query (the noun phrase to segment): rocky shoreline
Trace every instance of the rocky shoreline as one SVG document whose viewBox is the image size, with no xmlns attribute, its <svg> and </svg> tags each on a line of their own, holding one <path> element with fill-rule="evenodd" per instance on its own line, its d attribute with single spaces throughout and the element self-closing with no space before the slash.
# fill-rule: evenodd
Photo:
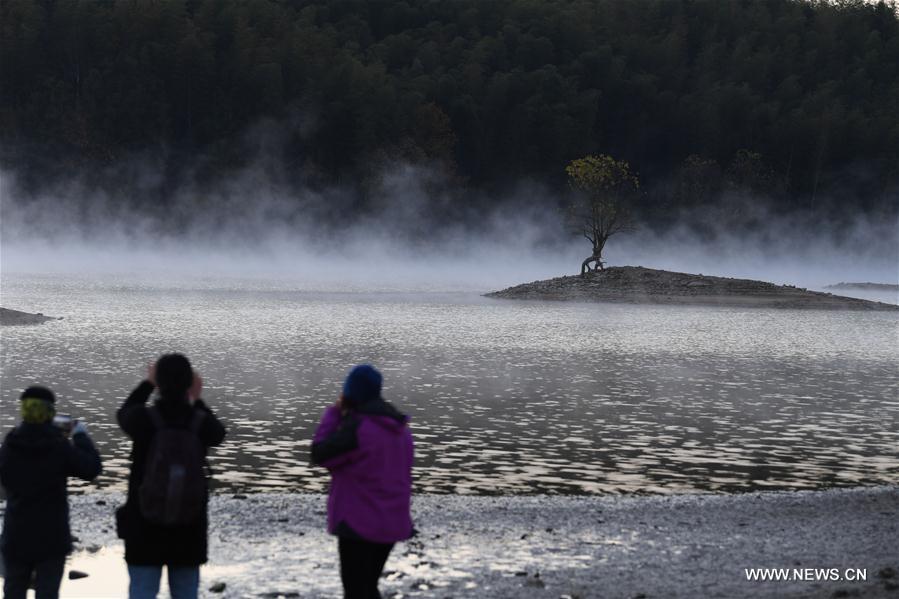
<svg viewBox="0 0 899 599">
<path fill-rule="evenodd" d="M 29 313 L 0 307 L 0 326 L 13 326 L 34 325 L 41 324 L 48 321 L 61 320 L 61 317 L 50 317 L 46 316 L 41 313 Z"/>
<path fill-rule="evenodd" d="M 762 281 L 682 273 L 638 267 L 608 267 L 602 271 L 532 282 L 485 294 L 487 297 L 503 299 L 559 301 L 639 303 L 670 305 L 694 305 L 794 309 L 899 311 L 899 306 L 885 303 L 818 292 L 787 285 L 778 285 Z"/>
<path fill-rule="evenodd" d="M 419 535 L 394 547 L 381 582 L 383 597 L 581 598 L 694 597 L 896 597 L 899 593 L 899 555 L 894 544 L 899 534 L 899 485 L 838 490 L 654 496 L 503 496 L 415 495 L 412 509 Z M 336 542 L 325 531 L 326 496 L 313 494 L 261 493 L 213 496 L 210 508 L 210 562 L 202 569 L 202 598 L 340 597 Z M 114 510 L 125 498 L 119 493 L 94 492 L 71 497 L 73 531 L 79 542 L 67 568 L 88 574 L 86 578 L 64 581 L 62 596 L 122 597 L 127 580 L 121 541 L 114 536 Z M 747 580 L 746 568 L 865 570 L 867 580 Z"/>
<path fill-rule="evenodd" d="M 825 286 L 825 289 L 834 289 L 838 290 L 842 289 L 851 290 L 874 291 L 893 292 L 899 292 L 899 285 L 895 284 L 890 284 L 866 282 L 841 282 L 836 284 Z"/>
</svg>

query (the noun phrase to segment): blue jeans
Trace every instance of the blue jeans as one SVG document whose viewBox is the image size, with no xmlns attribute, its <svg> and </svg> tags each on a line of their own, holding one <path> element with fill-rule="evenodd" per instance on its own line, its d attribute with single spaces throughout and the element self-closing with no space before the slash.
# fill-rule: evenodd
<svg viewBox="0 0 899 599">
<path fill-rule="evenodd" d="M 128 569 L 130 581 L 129 586 L 129 599 L 156 599 L 159 589 L 162 570 L 162 566 L 134 565 L 129 564 Z M 172 599 L 197 599 L 199 583 L 199 566 L 183 567 L 176 567 L 166 566 L 170 593 Z"/>
</svg>

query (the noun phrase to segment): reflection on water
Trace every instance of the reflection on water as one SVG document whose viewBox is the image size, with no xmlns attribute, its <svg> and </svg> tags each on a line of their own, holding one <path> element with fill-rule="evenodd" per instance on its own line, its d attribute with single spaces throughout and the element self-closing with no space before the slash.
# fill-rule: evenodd
<svg viewBox="0 0 899 599">
<path fill-rule="evenodd" d="M 206 399 L 229 425 L 229 440 L 211 457 L 218 484 L 232 490 L 325 490 L 328 476 L 308 465 L 309 439 L 324 406 L 333 400 L 350 365 L 366 359 L 382 367 L 386 378 L 385 395 L 412 416 L 417 447 L 416 484 L 421 491 L 465 493 L 576 493 L 803 488 L 895 482 L 899 476 L 899 362 L 896 314 L 516 302 L 484 299 L 473 294 L 335 293 L 301 291 L 291 283 L 206 280 L 186 282 L 3 276 L 3 304 L 8 307 L 64 316 L 65 320 L 35 327 L 3 329 L 1 425 L 6 429 L 13 424 L 18 391 L 39 381 L 57 390 L 61 410 L 86 419 L 106 458 L 102 487 L 123 488 L 129 447 L 114 423 L 114 410 L 138 379 L 147 360 L 164 351 L 186 351 L 206 379 Z"/>
<path fill-rule="evenodd" d="M 124 548 L 119 541 L 111 545 L 102 547 L 92 547 L 87 550 L 77 551 L 68 557 L 65 572 L 60 590 L 60 596 L 67 598 L 85 598 L 90 599 L 127 597 L 129 581 L 127 566 L 124 559 Z M 222 576 L 241 577 L 243 568 L 239 565 L 223 565 L 208 564 L 203 566 L 201 571 L 203 580 L 213 580 Z M 168 588 L 167 569 L 163 568 L 160 584 L 160 597 L 169 597 Z M 70 579 L 70 572 L 78 572 L 86 576 L 82 578 Z"/>
<path fill-rule="evenodd" d="M 67 560 L 66 570 L 60 590 L 60 596 L 68 598 L 89 598 L 94 599 L 104 597 L 114 598 L 127 596 L 129 578 L 124 559 L 124 551 L 120 543 L 112 546 L 73 553 Z M 72 580 L 68 578 L 71 571 L 79 571 L 88 577 Z M 164 572 L 160 589 L 167 589 L 167 580 Z"/>
</svg>

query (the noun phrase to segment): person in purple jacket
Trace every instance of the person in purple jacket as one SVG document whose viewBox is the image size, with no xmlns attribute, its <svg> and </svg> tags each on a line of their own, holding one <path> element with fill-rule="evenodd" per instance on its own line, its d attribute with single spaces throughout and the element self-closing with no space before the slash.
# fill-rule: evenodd
<svg viewBox="0 0 899 599">
<path fill-rule="evenodd" d="M 410 538 L 414 534 L 410 511 L 413 441 L 408 425 L 409 419 L 381 397 L 382 375 L 369 364 L 354 367 L 346 379 L 340 399 L 326 410 L 316 431 L 312 446 L 312 462 L 327 468 L 331 474 L 331 485 L 328 503 L 328 531 L 338 537 L 341 576 L 345 599 L 379 599 L 378 582 L 389 554 L 395 542 Z"/>
</svg>

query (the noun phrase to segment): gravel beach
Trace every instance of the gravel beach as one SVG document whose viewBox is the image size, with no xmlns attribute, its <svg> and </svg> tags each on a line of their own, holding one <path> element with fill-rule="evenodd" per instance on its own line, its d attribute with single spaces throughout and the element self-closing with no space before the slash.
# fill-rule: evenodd
<svg viewBox="0 0 899 599">
<path fill-rule="evenodd" d="M 591 598 L 712 597 L 899 597 L 899 485 L 843 490 L 659 496 L 415 496 L 413 508 L 419 535 L 394 547 L 380 587 L 385 597 Z M 210 562 L 203 570 L 203 597 L 340 597 L 335 540 L 324 532 L 325 495 L 264 493 L 213 497 L 210 509 Z M 113 524 L 113 510 L 122 500 L 121 494 L 91 493 L 71 497 L 73 532 L 80 539 L 70 567 L 88 573 L 88 578 L 64 581 L 64 597 L 122 597 L 127 578 Z M 747 581 L 745 568 L 835 569 L 865 569 L 866 581 Z"/>
</svg>

